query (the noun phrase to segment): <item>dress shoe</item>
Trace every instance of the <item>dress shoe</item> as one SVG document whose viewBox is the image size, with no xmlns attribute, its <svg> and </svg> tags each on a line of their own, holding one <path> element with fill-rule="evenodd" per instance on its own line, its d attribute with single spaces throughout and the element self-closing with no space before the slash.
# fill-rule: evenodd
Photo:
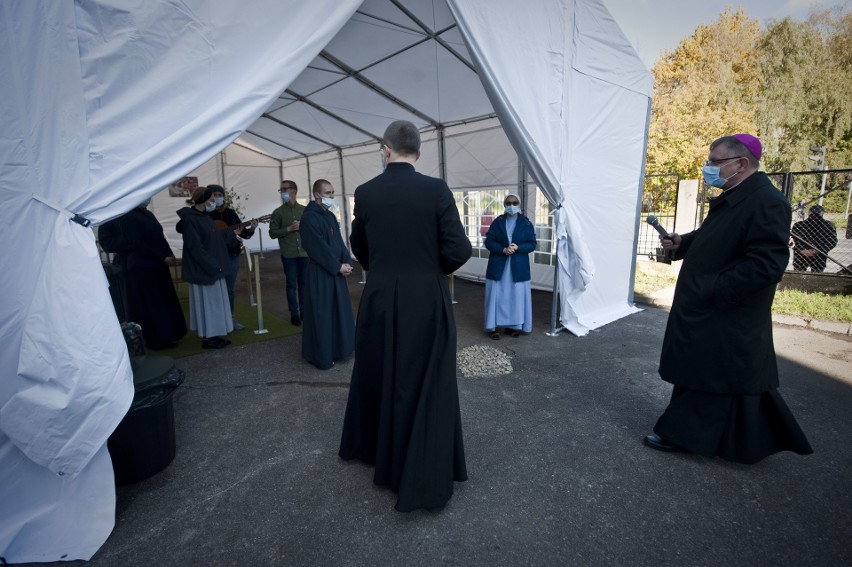
<svg viewBox="0 0 852 567">
<path fill-rule="evenodd" d="M 296 327 L 301 326 L 301 317 L 297 315 L 292 315 L 291 318 L 291 325 L 296 326 Z"/>
<path fill-rule="evenodd" d="M 662 451 L 669 452 L 683 452 L 686 450 L 681 447 L 665 440 L 656 434 L 652 433 L 644 438 L 644 444 L 649 447 Z"/>
</svg>

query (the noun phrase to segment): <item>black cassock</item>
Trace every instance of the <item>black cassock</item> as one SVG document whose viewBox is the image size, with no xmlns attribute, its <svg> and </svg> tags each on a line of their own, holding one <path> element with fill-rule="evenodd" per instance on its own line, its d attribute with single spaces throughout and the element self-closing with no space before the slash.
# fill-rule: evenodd
<svg viewBox="0 0 852 567">
<path fill-rule="evenodd" d="M 309 362 L 322 369 L 330 368 L 336 360 L 352 355 L 354 342 L 354 321 L 346 279 L 339 272 L 342 263 L 351 263 L 351 257 L 342 238 L 336 217 L 312 200 L 305 209 L 300 222 L 301 243 L 310 258 L 305 277 L 305 309 L 303 313 L 302 356 Z"/>
<path fill-rule="evenodd" d="M 398 494 L 397 511 L 442 507 L 453 494 L 453 482 L 467 480 L 456 375 L 456 327 L 446 275 L 461 267 L 471 256 L 471 246 L 460 221 L 455 201 L 445 182 L 417 173 L 409 163 L 390 163 L 384 173 L 357 188 L 350 244 L 357 259 L 369 273 L 359 307 L 356 332 L 356 353 L 339 454 L 344 459 L 358 459 L 375 465 L 374 484 L 388 486 Z"/>
<path fill-rule="evenodd" d="M 141 327 L 146 346 L 153 349 L 170 347 L 187 333 L 186 325 L 182 309 L 175 291 L 170 270 L 164 260 L 173 255 L 163 233 L 162 227 L 153 214 L 143 207 L 137 207 L 124 215 L 106 223 L 99 228 L 98 237 L 100 244 L 107 252 L 116 253 L 113 263 L 121 268 L 120 279 L 123 285 L 123 306 L 126 320 L 138 323 Z"/>
<path fill-rule="evenodd" d="M 662 379 L 674 385 L 671 402 L 653 429 L 658 435 L 695 453 L 751 464 L 783 449 L 807 454 L 813 451 L 777 389 L 779 384 L 772 332 L 771 308 L 776 288 L 789 261 L 788 245 L 791 215 L 790 205 L 784 195 L 773 186 L 765 174 L 758 172 L 712 201 L 708 215 L 700 228 L 683 236 L 676 258 L 685 260 L 679 274 L 663 343 L 659 371 Z"/>
</svg>

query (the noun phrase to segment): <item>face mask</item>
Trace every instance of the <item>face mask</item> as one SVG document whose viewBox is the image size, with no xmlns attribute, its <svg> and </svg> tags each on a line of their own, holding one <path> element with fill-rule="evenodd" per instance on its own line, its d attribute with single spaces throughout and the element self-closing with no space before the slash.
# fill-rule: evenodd
<svg viewBox="0 0 852 567">
<path fill-rule="evenodd" d="M 215 201 L 210 201 L 206 203 L 205 208 L 206 212 L 211 212 L 215 210 L 216 206 Z"/>
<path fill-rule="evenodd" d="M 333 198 L 323 197 L 322 200 L 322 205 L 328 210 L 330 210 L 334 208 L 335 204 L 335 202 Z"/>
<path fill-rule="evenodd" d="M 512 216 L 517 215 L 520 211 L 520 207 L 517 205 L 507 205 L 506 204 L 505 209 L 506 214 Z"/>
<path fill-rule="evenodd" d="M 289 203 L 290 201 L 290 196 L 289 192 L 285 192 L 287 191 L 280 193 L 282 201 L 285 203 Z"/>
<path fill-rule="evenodd" d="M 702 169 L 703 178 L 706 184 L 718 188 L 723 188 L 728 181 L 728 179 L 719 176 L 721 167 L 717 166 L 705 165 Z"/>
<path fill-rule="evenodd" d="M 222 197 L 215 197 L 214 200 L 215 207 L 219 207 L 223 205 L 224 201 L 224 198 Z"/>
</svg>

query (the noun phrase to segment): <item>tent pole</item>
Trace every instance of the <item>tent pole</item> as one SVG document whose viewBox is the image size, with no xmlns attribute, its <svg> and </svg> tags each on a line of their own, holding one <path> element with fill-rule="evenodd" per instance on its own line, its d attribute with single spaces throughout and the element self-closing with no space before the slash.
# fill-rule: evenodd
<svg viewBox="0 0 852 567">
<path fill-rule="evenodd" d="M 257 295 L 257 311 L 258 329 L 253 332 L 256 334 L 264 334 L 270 332 L 264 327 L 263 318 L 261 293 L 260 276 L 260 257 L 255 255 L 254 269 L 255 267 L 255 280 Z"/>
<path fill-rule="evenodd" d="M 561 329 L 556 328 L 557 320 L 558 294 L 558 276 L 559 268 L 558 245 L 557 235 L 558 221 L 558 212 L 562 205 L 558 205 L 553 213 L 554 225 L 553 233 L 554 255 L 554 274 L 552 296 L 551 321 L 550 331 L 545 334 L 552 337 L 559 336 Z"/>
</svg>

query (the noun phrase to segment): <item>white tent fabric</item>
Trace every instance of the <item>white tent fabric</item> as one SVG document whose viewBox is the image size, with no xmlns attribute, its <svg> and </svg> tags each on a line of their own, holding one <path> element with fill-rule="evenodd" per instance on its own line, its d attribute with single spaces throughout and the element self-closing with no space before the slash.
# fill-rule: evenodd
<svg viewBox="0 0 852 567">
<path fill-rule="evenodd" d="M 9 250 L 0 277 L 5 296 L 0 313 L 0 490 L 0 556 L 9 562 L 89 559 L 111 532 L 115 509 L 112 468 L 104 443 L 130 405 L 134 387 L 125 344 L 114 313 L 91 230 L 68 219 L 76 214 L 97 224 L 121 214 L 231 142 L 323 48 L 356 9 L 360 1 L 247 0 L 243 2 L 92 0 L 72 2 L 28 2 L 0 2 L 0 72 L 0 98 L 4 127 L 0 134 L 0 217 Z M 281 22 L 298 21 L 286 34 L 281 33 Z"/>
<path fill-rule="evenodd" d="M 306 177 L 336 176 L 351 193 L 359 179 L 371 177 L 361 145 L 376 143 L 390 120 L 409 119 L 423 129 L 426 142 L 439 150 L 419 164 L 423 172 L 446 177 L 445 134 L 464 130 L 467 122 L 498 115 L 513 146 L 551 200 L 561 205 L 559 254 L 570 330 L 579 334 L 630 312 L 627 302 L 650 78 L 599 0 L 452 1 L 452 12 L 445 0 L 249 0 L 81 0 L 58 2 L 0 2 L 0 94 L 4 127 L 0 134 L 0 214 L 10 251 L 0 278 L 6 297 L 0 310 L 0 487 L 0 555 L 10 562 L 88 559 L 108 535 L 114 520 L 112 473 L 104 442 L 126 410 L 132 396 L 131 371 L 91 232 L 70 218 L 87 219 L 96 225 L 117 216 L 210 159 L 238 136 L 240 145 L 279 160 L 302 160 L 312 169 Z M 242 182 L 252 177 L 222 161 L 216 173 Z M 281 173 L 299 169 L 282 162 Z"/>
<path fill-rule="evenodd" d="M 549 199 L 560 206 L 557 227 L 559 286 L 562 298 L 561 321 L 576 336 L 635 311 L 627 302 L 632 250 L 644 148 L 644 121 L 652 90 L 652 78 L 601 2 L 574 0 L 528 3 L 503 0 L 479 3 L 451 0 L 449 4 L 479 71 L 481 79 L 511 143 Z M 505 41 L 518 29 L 533 30 L 521 45 Z M 605 283 L 592 287 L 597 259 L 606 260 L 600 268 Z M 619 305 L 613 305 L 612 297 L 623 297 Z"/>
</svg>

